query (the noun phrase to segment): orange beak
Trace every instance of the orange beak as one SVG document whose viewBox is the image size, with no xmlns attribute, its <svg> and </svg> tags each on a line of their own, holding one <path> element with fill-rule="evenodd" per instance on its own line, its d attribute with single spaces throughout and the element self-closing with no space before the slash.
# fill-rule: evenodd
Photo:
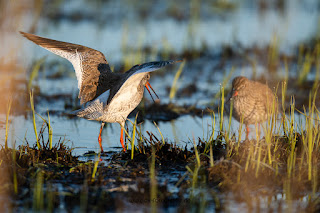
<svg viewBox="0 0 320 213">
<path fill-rule="evenodd" d="M 232 97 L 234 97 L 238 95 L 238 91 L 236 89 L 233 93 Z"/>
<path fill-rule="evenodd" d="M 156 93 L 149 82 L 149 80 L 145 85 L 145 86 L 149 93 L 153 101 L 155 102 L 153 97 L 149 89 L 150 86 L 151 89 L 158 99 L 159 99 L 158 95 Z"/>
</svg>

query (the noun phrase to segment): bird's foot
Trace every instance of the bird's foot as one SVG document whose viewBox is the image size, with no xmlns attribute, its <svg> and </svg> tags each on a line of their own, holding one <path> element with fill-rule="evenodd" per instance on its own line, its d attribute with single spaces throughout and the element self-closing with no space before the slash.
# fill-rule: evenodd
<svg viewBox="0 0 320 213">
<path fill-rule="evenodd" d="M 126 149 L 124 144 L 122 143 L 124 142 L 121 142 L 122 146 L 124 152 L 126 152 Z"/>
</svg>

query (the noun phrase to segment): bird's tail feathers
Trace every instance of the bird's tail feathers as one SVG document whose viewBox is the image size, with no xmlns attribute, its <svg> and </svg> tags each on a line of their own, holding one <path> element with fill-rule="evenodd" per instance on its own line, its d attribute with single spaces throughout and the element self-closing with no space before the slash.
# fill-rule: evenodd
<svg viewBox="0 0 320 213">
<path fill-rule="evenodd" d="M 89 120 L 96 120 L 100 117 L 102 116 L 103 107 L 103 103 L 99 102 L 91 102 L 91 103 L 84 107 L 80 109 L 70 112 L 70 114 L 77 115 L 78 117 L 82 117 Z"/>
</svg>

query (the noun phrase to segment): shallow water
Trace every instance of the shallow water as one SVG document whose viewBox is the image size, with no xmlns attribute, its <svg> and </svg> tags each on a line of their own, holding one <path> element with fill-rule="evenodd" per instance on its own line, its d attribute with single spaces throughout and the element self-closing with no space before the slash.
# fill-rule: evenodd
<svg viewBox="0 0 320 213">
<path fill-rule="evenodd" d="M 270 43 L 275 36 L 279 39 L 281 50 L 287 51 L 316 35 L 319 16 L 319 2 L 315 0 L 301 1 L 287 1 L 283 11 L 274 9 L 272 6 L 264 11 L 259 11 L 256 4 L 248 0 L 238 4 L 234 11 L 215 11 L 209 1 L 201 1 L 201 14 L 196 24 L 190 26 L 190 19 L 192 22 L 192 15 L 187 15 L 186 19 L 179 21 L 171 16 L 165 16 L 167 11 L 156 4 L 146 5 L 150 13 L 142 19 L 138 12 L 124 1 L 103 3 L 99 5 L 85 3 L 84 1 L 70 1 L 59 6 L 61 14 L 71 14 L 77 11 L 94 16 L 97 14 L 104 15 L 109 18 L 100 23 L 95 19 L 84 18 L 77 20 L 67 18 L 54 20 L 45 18 L 40 20 L 37 34 L 55 39 L 82 44 L 99 50 L 105 53 L 109 61 L 114 63 L 122 60 L 121 46 L 126 42 L 126 47 L 140 48 L 139 45 L 154 47 L 159 50 L 166 47 L 162 40 L 167 40 L 170 49 L 180 53 L 185 48 L 200 48 L 204 42 L 211 50 L 226 45 L 232 46 L 238 44 L 245 47 L 251 47 L 255 45 L 262 47 Z M 186 14 L 190 14 L 189 4 L 179 4 L 179 9 Z M 46 52 L 38 49 L 33 51 L 38 57 Z M 173 6 L 166 1 L 162 3 L 164 7 Z M 192 38 L 188 38 L 191 26 Z M 142 5 L 135 5 L 137 9 Z"/>
<path fill-rule="evenodd" d="M 71 119 L 63 116 L 50 116 L 51 125 L 53 132 L 53 142 L 64 141 L 69 146 L 74 148 L 73 154 L 78 155 L 82 155 L 89 151 L 99 152 L 100 148 L 97 140 L 101 123 L 94 121 L 90 121 L 80 118 L 75 118 Z M 213 116 L 207 115 L 202 117 L 185 115 L 171 121 L 161 121 L 157 123 L 165 141 L 175 144 L 182 148 L 186 146 L 189 148 L 193 147 L 193 139 L 197 142 L 199 137 L 202 141 L 208 140 L 212 134 L 213 126 Z M 36 141 L 32 119 L 27 119 L 23 116 L 15 116 L 11 121 L 9 128 L 9 134 L 8 141 L 10 146 L 15 142 L 17 146 L 21 144 L 25 144 L 27 139 L 28 143 L 33 145 Z M 102 135 L 103 145 L 104 151 L 118 151 L 122 150 L 119 139 L 120 135 L 120 125 L 116 123 L 105 125 Z M 161 135 L 159 131 L 152 121 L 147 120 L 137 126 L 144 137 L 149 138 L 147 131 L 153 133 L 161 141 Z M 239 135 L 239 124 L 236 120 L 232 119 L 230 128 L 230 132 L 235 134 L 237 139 Z M 297 113 L 295 116 L 295 122 L 301 129 L 305 128 L 304 116 Z M 254 125 L 250 125 L 250 131 L 249 138 L 256 139 L 256 131 Z M 283 133 L 283 131 L 280 120 L 278 120 L 274 134 Z M 36 119 L 37 131 L 39 132 L 43 122 L 41 118 L 37 117 Z M 4 142 L 5 134 L 5 129 L 0 128 L 0 140 Z M 132 136 L 132 125 L 130 121 L 126 121 L 130 137 Z M 217 136 L 219 127 L 219 119 L 216 119 L 214 135 Z M 229 118 L 224 116 L 224 125 L 226 131 L 229 127 Z M 260 138 L 264 137 L 264 130 L 266 123 L 261 125 L 261 133 Z M 243 125 L 241 140 L 245 140 L 245 129 Z M 47 129 L 45 129 L 44 139 L 45 143 L 48 139 Z M 0 120 L 6 120 L 3 115 Z M 43 118 L 47 119 L 45 114 Z"/>
<path fill-rule="evenodd" d="M 195 84 L 197 91 L 188 96 L 178 96 L 172 101 L 178 105 L 188 104 L 203 108 L 217 103 L 213 101 L 215 95 L 219 90 L 223 80 L 234 67 L 231 78 L 240 75 L 252 77 L 254 73 L 251 65 L 245 58 L 231 59 L 222 67 L 218 66 L 222 59 L 220 55 L 221 47 L 228 46 L 236 48 L 263 48 L 270 44 L 276 38 L 281 52 L 291 55 L 296 53 L 296 48 L 302 43 L 316 37 L 319 17 L 319 3 L 315 0 L 301 1 L 295 0 L 286 2 L 283 9 L 277 8 L 270 3 L 265 10 L 260 10 L 258 5 L 248 1 L 237 3 L 234 10 L 218 10 L 208 1 L 202 1 L 200 7 L 202 12 L 199 19 L 193 17 L 188 4 L 180 4 L 167 2 L 143 5 L 137 4 L 135 10 L 132 4 L 125 1 L 89 4 L 85 1 L 69 1 L 56 5 L 57 12 L 45 10 L 44 14 L 59 14 L 61 15 L 45 16 L 40 18 L 36 34 L 58 40 L 81 44 L 99 50 L 104 53 L 111 66 L 115 66 L 116 72 L 125 60 L 131 65 L 148 61 L 166 59 L 160 52 L 174 52 L 179 54 L 188 49 L 192 51 L 201 49 L 204 43 L 208 50 L 205 56 L 187 62 L 178 83 L 178 89 L 182 89 L 188 85 Z M 47 55 L 44 73 L 34 82 L 40 89 L 42 94 L 49 95 L 72 94 L 74 98 L 78 91 L 75 77 L 71 63 L 41 48 L 18 35 L 14 35 L 12 39 L 18 39 L 19 43 L 23 43 L 23 47 L 19 54 L 21 58 L 20 63 L 27 67 L 35 60 Z M 178 64 L 169 68 L 165 68 L 152 75 L 151 83 L 161 98 L 162 103 L 170 103 L 169 96 L 167 89 L 171 87 Z M 64 110 L 63 103 L 52 104 L 48 107 L 46 102 L 37 108 L 43 113 L 47 108 L 57 110 Z M 262 75 L 268 78 L 267 69 L 258 60 L 255 73 L 256 77 Z M 184 19 L 178 21 L 175 15 L 169 15 L 170 7 L 179 6 L 176 13 L 181 12 L 186 15 Z M 59 68 L 62 76 L 58 79 L 52 78 L 48 80 L 48 76 L 54 75 Z M 153 50 L 147 55 L 140 50 L 145 47 L 149 47 Z M 77 14 L 79 10 L 83 14 L 76 19 L 72 18 L 72 14 Z M 307 76 L 308 80 L 314 78 L 314 71 Z M 59 64 L 50 69 L 47 64 L 54 63 Z M 295 77 L 295 69 L 291 69 L 289 75 Z M 140 12 L 145 10 L 149 12 L 142 17 Z M 21 31 L 28 31 L 27 24 Z M 106 17 L 106 19 L 101 18 L 96 16 Z M 277 75 L 282 76 L 282 72 Z M 225 86 L 229 87 L 230 83 Z M 149 95 L 145 96 L 150 99 Z"/>
<path fill-rule="evenodd" d="M 43 10 L 34 34 L 58 40 L 85 45 L 103 52 L 111 66 L 118 71 L 125 61 L 131 65 L 147 61 L 182 58 L 168 58 L 169 52 L 180 57 L 186 50 L 196 52 L 207 51 L 187 61 L 178 84 L 178 94 L 173 100 L 169 100 L 169 91 L 179 64 L 167 67 L 152 75 L 151 83 L 161 99 L 161 103 L 173 103 L 179 105 L 193 105 L 201 109 L 217 107 L 219 99 L 215 98 L 226 76 L 234 69 L 230 78 L 240 75 L 251 77 L 263 76 L 268 79 L 275 76 L 282 77 L 284 73 L 269 74 L 263 62 L 269 53 L 265 50 L 265 56 L 261 61 L 257 60 L 255 74 L 252 66 L 245 57 L 238 57 L 247 48 L 266 48 L 276 37 L 280 52 L 289 55 L 297 55 L 297 46 L 318 37 L 320 1 L 314 0 L 286 0 L 284 8 L 279 8 L 270 2 L 264 10 L 254 1 L 235 1 L 235 9 L 218 9 L 213 6 L 211 1 L 201 1 L 199 18 L 196 9 L 190 10 L 192 3 L 186 3 L 166 1 L 144 4 L 128 1 L 111 1 L 96 3 L 74 0 L 54 5 L 49 5 Z M 33 83 L 41 91 L 36 97 L 36 112 L 45 118 L 49 109 L 54 142 L 62 140 L 74 148 L 74 155 L 81 155 L 92 150 L 96 152 L 100 150 L 97 138 L 99 133 L 100 123 L 79 118 L 70 118 L 64 114 L 70 112 L 75 104 L 78 91 L 76 78 L 71 63 L 35 45 L 18 34 L 18 30 L 29 32 L 34 14 L 27 12 L 16 30 L 4 33 L 1 43 L 0 58 L 2 62 L 9 61 L 13 50 L 21 70 L 28 70 L 22 79 L 28 78 L 32 63 L 46 55 L 45 63 L 38 76 Z M 171 121 L 159 121 L 158 125 L 165 140 L 181 147 L 193 147 L 192 139 L 208 139 L 211 135 L 213 118 L 209 115 L 198 117 L 187 114 Z M 28 141 L 32 145 L 36 141 L 31 117 L 29 112 L 26 117 L 19 115 L 11 115 L 8 138 L 9 145 L 20 145 Z M 121 151 L 121 145 L 119 141 L 120 129 L 119 124 L 107 124 L 102 134 L 104 151 Z M 168 173 L 158 174 L 160 182 L 169 180 L 169 191 L 177 194 L 177 189 L 174 185 L 182 174 L 178 172 L 168 177 Z M 152 133 L 161 140 L 160 133 L 152 121 L 146 120 L 140 125 L 143 136 L 148 137 L 147 131 Z M 4 143 L 5 133 L 5 115 L 0 113 L 0 141 Z M 235 57 L 223 58 L 222 49 L 229 46 L 234 51 L 240 51 Z M 228 208 L 232 211 L 248 208 L 231 199 Z M 232 120 L 231 131 L 238 137 L 239 122 Z M 295 113 L 297 124 L 304 128 L 304 116 Z M 181 91 L 189 85 L 196 87 L 191 93 Z M 43 123 L 40 117 L 36 116 L 38 133 Z M 255 138 L 255 130 L 252 124 L 249 138 Z M 19 70 L 7 68 L 3 72 L 12 74 Z M 296 69 L 289 69 L 289 76 L 296 77 Z M 314 80 L 315 70 L 308 74 L 307 79 Z M 149 94 L 145 93 L 146 104 L 152 103 Z M 132 124 L 127 120 L 130 136 L 132 133 Z M 64 186 L 58 184 L 59 192 L 65 191 Z M 11 29 L 10 21 L 2 29 Z M 138 209 L 146 207 L 137 204 L 132 207 Z M 215 129 L 218 129 L 219 120 L 217 115 Z M 225 127 L 228 127 L 228 117 L 225 117 Z M 276 200 L 286 200 L 279 195 Z M 229 81 L 224 88 L 230 87 Z M 144 52 L 143 48 L 152 50 Z M 245 136 L 243 128 L 242 141 Z M 278 133 L 283 130 L 279 126 Z M 44 134 L 46 142 L 48 134 Z M 17 78 L 21 79 L 21 74 Z M 262 202 L 262 206 L 267 204 Z"/>
<path fill-rule="evenodd" d="M 50 116 L 51 124 L 53 131 L 53 142 L 59 142 L 60 138 L 65 140 L 68 145 L 75 147 L 74 152 L 77 156 L 83 154 L 89 150 L 92 150 L 98 152 L 100 150 L 99 145 L 97 140 L 101 123 L 78 118 L 71 119 L 60 116 Z M 210 116 L 205 116 L 204 118 L 194 117 L 187 115 L 179 118 L 179 119 L 169 122 L 159 122 L 158 125 L 165 139 L 182 147 L 187 145 L 190 146 L 193 137 L 208 138 L 207 135 L 211 129 L 211 125 L 212 121 Z M 24 143 L 24 137 L 26 137 L 29 143 L 32 144 L 36 141 L 34 133 L 33 124 L 31 119 L 26 119 L 22 116 L 18 116 L 13 119 L 10 128 L 10 136 L 8 141 L 16 140 L 17 145 Z M 115 123 L 116 124 L 108 124 L 102 133 L 103 145 L 105 151 L 113 150 L 114 147 L 118 147 L 119 152 L 122 149 L 119 141 L 120 133 L 120 125 Z M 156 127 L 152 122 L 147 120 L 141 126 L 142 134 L 146 137 L 148 137 L 147 131 L 151 132 L 161 140 L 161 136 Z M 38 132 L 43 122 L 41 119 L 37 118 L 37 124 Z M 132 134 L 132 125 L 129 120 L 128 123 L 130 137 Z M 1 136 L 5 133 L 1 130 Z M 47 136 L 47 130 L 45 130 L 45 136 Z"/>
</svg>

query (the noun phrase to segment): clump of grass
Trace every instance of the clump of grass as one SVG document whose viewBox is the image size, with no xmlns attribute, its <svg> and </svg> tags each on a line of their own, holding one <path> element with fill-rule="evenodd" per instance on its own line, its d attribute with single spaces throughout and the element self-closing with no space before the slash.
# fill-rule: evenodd
<svg viewBox="0 0 320 213">
<path fill-rule="evenodd" d="M 46 163 L 52 163 L 61 165 L 65 165 L 72 164 L 76 161 L 77 157 L 72 156 L 72 148 L 67 147 L 65 140 L 60 138 L 61 139 L 57 142 L 50 148 L 50 142 L 49 140 L 45 141 L 44 136 L 45 126 L 43 125 L 39 133 L 40 137 L 39 138 L 39 143 L 35 144 L 32 146 L 30 146 L 28 141 L 27 140 L 26 145 L 21 145 L 18 147 L 19 151 L 19 153 L 30 155 L 32 160 L 28 162 L 29 164 Z"/>
<path fill-rule="evenodd" d="M 31 202 L 33 210 L 43 210 L 45 205 L 43 184 L 48 180 L 57 178 L 61 174 L 60 172 L 73 166 L 78 163 L 78 159 L 71 154 L 72 149 L 68 148 L 63 141 L 58 141 L 50 150 L 49 145 L 49 141 L 45 141 L 43 136 L 45 127 L 43 126 L 39 133 L 39 142 L 31 146 L 26 141 L 26 145 L 21 145 L 17 148 L 14 146 L 11 148 L 0 147 L 0 157 L 1 161 L 0 166 L 0 172 L 7 175 L 0 179 L 1 188 L 0 186 L 0 194 L 1 196 L 5 195 L 14 198 L 25 199 L 29 199 L 24 190 L 30 190 L 32 200 Z M 41 148 L 37 148 L 39 144 Z"/>
<path fill-rule="evenodd" d="M 130 148 L 127 152 L 115 154 L 113 158 L 119 158 L 119 157 L 123 160 L 129 160 L 129 163 L 142 162 L 146 162 L 151 156 L 152 150 L 154 147 L 157 161 L 164 165 L 169 165 L 173 163 L 181 164 L 180 163 L 184 164 L 192 158 L 192 152 L 186 148 L 181 148 L 173 144 L 169 143 L 165 140 L 165 143 L 163 143 L 163 140 L 158 139 L 154 134 L 147 131 L 148 137 L 142 136 L 142 142 L 140 137 L 135 139 L 139 141 L 135 146 Z M 134 151 L 134 158 L 131 159 L 132 154 L 132 148 Z"/>
</svg>

